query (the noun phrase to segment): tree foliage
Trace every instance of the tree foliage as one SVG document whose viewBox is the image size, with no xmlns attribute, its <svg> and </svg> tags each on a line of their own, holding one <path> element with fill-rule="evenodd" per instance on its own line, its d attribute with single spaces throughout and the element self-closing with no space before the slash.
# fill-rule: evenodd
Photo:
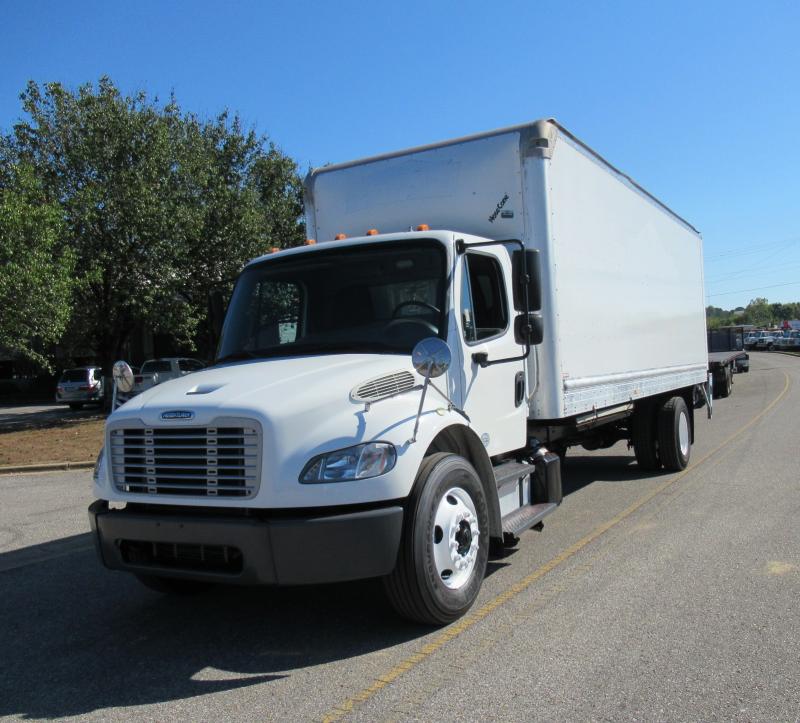
<svg viewBox="0 0 800 723">
<path fill-rule="evenodd" d="M 3 169 L 0 191 L 0 321 L 0 348 L 50 369 L 49 360 L 43 351 L 61 338 L 70 317 L 73 287 L 74 253 L 60 244 L 65 229 L 59 204 L 46 201 L 42 187 L 28 166 L 14 163 L 8 158 Z"/>
<path fill-rule="evenodd" d="M 710 306 L 706 307 L 707 324 L 709 328 L 716 328 L 720 326 L 750 324 L 760 327 L 770 327 L 780 325 L 784 320 L 800 319 L 800 302 L 786 303 L 770 303 L 767 298 L 759 297 L 750 301 L 747 307 L 728 311 L 718 307 Z"/>
<path fill-rule="evenodd" d="M 177 343 L 191 348 L 199 335 L 211 336 L 207 307 L 208 290 L 230 280 L 249 259 L 276 247 L 295 245 L 303 240 L 301 187 L 295 163 L 261 135 L 243 128 L 240 119 L 225 112 L 210 121 L 182 111 L 173 96 L 164 105 L 141 92 L 126 97 L 104 76 L 96 85 L 89 84 L 72 91 L 57 83 L 29 84 L 20 99 L 27 118 L 14 126 L 5 146 L 33 170 L 47 198 L 61 208 L 65 225 L 64 246 L 73 250 L 77 260 L 77 294 L 68 337 L 94 351 L 106 365 L 116 357 L 133 329 L 140 324 L 173 337 Z"/>
</svg>

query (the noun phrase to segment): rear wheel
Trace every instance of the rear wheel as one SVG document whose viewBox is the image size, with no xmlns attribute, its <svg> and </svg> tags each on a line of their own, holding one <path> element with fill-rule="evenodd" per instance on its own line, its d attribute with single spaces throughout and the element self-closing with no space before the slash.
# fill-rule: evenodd
<svg viewBox="0 0 800 723">
<path fill-rule="evenodd" d="M 464 614 L 475 601 L 485 574 L 489 547 L 488 514 L 484 491 L 477 473 L 468 461 L 456 454 L 436 453 L 423 461 L 407 506 L 402 541 L 395 570 L 383 580 L 388 597 L 395 610 L 403 617 L 426 624 L 440 625 L 450 623 Z"/>
<path fill-rule="evenodd" d="M 661 465 L 658 446 L 658 440 L 656 430 L 656 406 L 649 402 L 645 402 L 637 407 L 632 419 L 631 438 L 638 466 L 645 471 L 654 471 L 660 469 Z"/>
<path fill-rule="evenodd" d="M 733 383 L 732 378 L 732 370 L 729 366 L 724 368 L 723 373 L 719 381 L 718 388 L 718 396 L 721 398 L 725 398 L 729 396 L 731 392 Z"/>
<path fill-rule="evenodd" d="M 681 471 L 688 465 L 691 449 L 691 433 L 689 413 L 686 403 L 682 397 L 672 397 L 662 405 L 658 412 L 658 437 L 660 458 L 665 468 L 671 471 Z"/>
</svg>

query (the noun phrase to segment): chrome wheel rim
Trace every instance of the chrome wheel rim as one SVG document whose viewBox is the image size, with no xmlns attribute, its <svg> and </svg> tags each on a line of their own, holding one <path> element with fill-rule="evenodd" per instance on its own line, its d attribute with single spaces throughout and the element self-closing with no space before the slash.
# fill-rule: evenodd
<svg viewBox="0 0 800 723">
<path fill-rule="evenodd" d="M 678 429 L 678 433 L 680 452 L 684 458 L 688 457 L 690 444 L 689 441 L 689 434 L 688 419 L 685 413 L 681 412 L 679 416 Z"/>
<path fill-rule="evenodd" d="M 445 586 L 451 589 L 459 589 L 469 581 L 476 566 L 479 547 L 479 528 L 476 508 L 469 494 L 463 488 L 455 487 L 448 490 L 441 498 L 436 510 L 432 535 L 432 547 L 435 566 L 438 577 Z"/>
</svg>

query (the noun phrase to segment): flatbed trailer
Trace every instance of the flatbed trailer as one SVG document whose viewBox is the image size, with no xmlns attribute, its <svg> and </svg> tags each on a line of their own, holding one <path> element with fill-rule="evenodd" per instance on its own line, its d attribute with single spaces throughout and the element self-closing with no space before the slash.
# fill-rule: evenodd
<svg viewBox="0 0 800 723">
<path fill-rule="evenodd" d="M 749 356 L 744 349 L 744 329 L 740 325 L 731 327 L 723 327 L 708 331 L 708 346 L 709 372 L 712 376 L 713 382 L 713 396 L 717 398 L 728 397 L 732 390 L 734 373 L 749 372 Z"/>
</svg>

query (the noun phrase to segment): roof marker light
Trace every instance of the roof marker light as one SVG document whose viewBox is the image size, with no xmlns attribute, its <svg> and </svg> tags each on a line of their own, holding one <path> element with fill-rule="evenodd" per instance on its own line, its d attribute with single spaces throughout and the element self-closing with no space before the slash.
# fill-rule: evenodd
<svg viewBox="0 0 800 723">
<path fill-rule="evenodd" d="M 334 240 L 343 240 L 347 238 L 346 234 L 342 233 L 337 233 L 334 238 Z"/>
<path fill-rule="evenodd" d="M 429 225 L 427 224 L 420 224 L 416 226 L 416 231 L 429 231 L 430 229 Z"/>
<path fill-rule="evenodd" d="M 276 253 L 280 251 L 280 248 L 275 246 L 274 246 L 272 247 L 271 248 L 271 253 Z"/>
<path fill-rule="evenodd" d="M 316 244 L 316 240 L 312 238 L 310 238 L 305 240 L 305 245 L 314 245 Z"/>
<path fill-rule="evenodd" d="M 377 229 L 371 228 L 373 229 L 369 229 L 366 233 L 367 236 L 371 236 L 378 235 L 379 231 Z"/>
</svg>

